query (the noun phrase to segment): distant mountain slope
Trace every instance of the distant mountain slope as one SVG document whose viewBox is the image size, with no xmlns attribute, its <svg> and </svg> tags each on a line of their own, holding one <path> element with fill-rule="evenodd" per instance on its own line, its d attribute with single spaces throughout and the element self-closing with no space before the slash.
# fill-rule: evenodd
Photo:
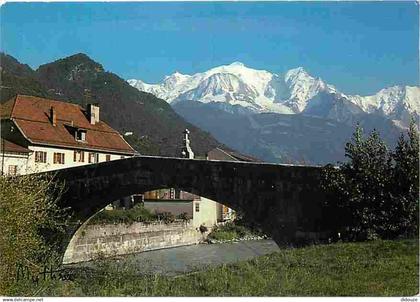
<svg viewBox="0 0 420 302">
<path fill-rule="evenodd" d="M 211 135 L 186 122 L 164 101 L 149 93 L 141 92 L 130 86 L 127 82 L 111 72 L 105 71 L 101 65 L 83 54 L 77 54 L 39 67 L 35 72 L 29 66 L 21 64 L 11 56 L 2 55 L 1 65 L 2 75 L 2 85 L 11 87 L 10 91 L 19 93 L 53 98 L 82 104 L 88 101 L 98 103 L 101 109 L 100 118 L 122 133 L 126 131 L 134 132 L 133 136 L 128 136 L 127 140 L 140 150 L 139 151 L 144 154 L 170 156 L 179 156 L 183 137 L 182 132 L 186 127 L 191 131 L 192 147 L 197 154 L 204 154 L 211 149 L 217 146 L 222 146 Z M 6 99 L 10 93 L 3 93 L 7 89 L 2 89 L 2 100 Z"/>
<path fill-rule="evenodd" d="M 342 122 L 299 114 L 294 115 L 273 113 L 238 114 L 239 106 L 234 106 L 230 113 L 220 108 L 217 103 L 210 103 L 206 104 L 191 101 L 178 103 L 173 106 L 176 111 L 190 122 L 205 130 L 209 131 L 220 141 L 240 151 L 271 162 L 325 164 L 344 160 L 344 145 L 351 138 L 354 128 Z M 382 117 L 365 114 L 359 117 L 359 122 L 367 132 L 379 127 L 381 134 L 389 145 L 394 145 L 400 131 L 389 121 L 384 121 Z"/>
</svg>

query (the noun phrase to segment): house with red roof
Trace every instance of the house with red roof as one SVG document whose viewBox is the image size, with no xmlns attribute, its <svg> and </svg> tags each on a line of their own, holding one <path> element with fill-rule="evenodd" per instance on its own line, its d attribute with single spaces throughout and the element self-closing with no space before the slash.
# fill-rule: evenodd
<svg viewBox="0 0 420 302">
<path fill-rule="evenodd" d="M 98 105 L 89 104 L 86 109 L 76 104 L 26 95 L 18 95 L 1 105 L 1 138 L 0 142 L 1 162 L 1 175 L 11 175 L 32 173 L 59 169 L 120 159 L 134 155 L 135 151 L 117 131 L 100 119 L 100 109 Z"/>
</svg>

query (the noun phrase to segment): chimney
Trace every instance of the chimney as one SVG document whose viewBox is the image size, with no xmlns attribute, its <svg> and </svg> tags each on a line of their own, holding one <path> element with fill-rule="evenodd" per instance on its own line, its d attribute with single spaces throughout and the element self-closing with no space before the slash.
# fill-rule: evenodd
<svg viewBox="0 0 420 302">
<path fill-rule="evenodd" d="M 53 126 L 56 126 L 57 124 L 57 113 L 54 107 L 52 106 L 51 105 L 50 112 L 50 119 Z"/>
<path fill-rule="evenodd" d="M 99 122 L 99 106 L 92 104 L 88 104 L 87 107 L 87 114 L 90 124 L 94 125 L 95 124 Z"/>
</svg>

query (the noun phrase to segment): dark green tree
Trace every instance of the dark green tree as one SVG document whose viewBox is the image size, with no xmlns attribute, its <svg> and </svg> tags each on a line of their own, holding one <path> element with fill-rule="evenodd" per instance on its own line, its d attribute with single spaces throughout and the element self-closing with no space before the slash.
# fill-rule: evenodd
<svg viewBox="0 0 420 302">
<path fill-rule="evenodd" d="M 327 196 L 325 205 L 326 217 L 329 222 L 328 227 L 336 233 L 341 233 L 347 240 L 364 240 L 374 238 L 394 238 L 401 235 L 412 235 L 418 228 L 418 133 L 413 122 L 408 133 L 409 141 L 402 135 L 394 152 L 389 152 L 386 145 L 375 130 L 365 139 L 361 127 L 357 126 L 352 138 L 345 148 L 345 156 L 350 160 L 335 167 L 331 165 L 325 167 L 323 175 L 322 184 Z"/>
<path fill-rule="evenodd" d="M 394 152 L 391 154 L 394 161 L 394 166 L 392 178 L 389 189 L 393 208 L 393 214 L 391 218 L 391 223 L 394 227 L 396 233 L 411 236 L 418 234 L 419 206 L 419 134 L 414 120 L 412 120 L 409 127 L 407 135 L 401 134 Z"/>
</svg>

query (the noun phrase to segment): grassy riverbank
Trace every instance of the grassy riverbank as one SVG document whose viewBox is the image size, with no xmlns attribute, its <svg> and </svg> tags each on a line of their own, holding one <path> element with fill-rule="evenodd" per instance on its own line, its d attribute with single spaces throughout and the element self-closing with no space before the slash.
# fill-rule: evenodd
<svg viewBox="0 0 420 302">
<path fill-rule="evenodd" d="M 80 276 L 73 281 L 57 281 L 46 284 L 38 290 L 37 295 L 69 296 L 409 296 L 418 293 L 419 268 L 418 257 L 418 240 L 401 240 L 399 241 L 376 241 L 361 243 L 341 243 L 293 249 L 285 249 L 269 255 L 258 257 L 252 260 L 213 268 L 186 275 L 175 277 L 149 276 L 136 276 L 133 269 L 114 262 L 105 262 L 100 265 L 97 272 L 93 276 L 85 277 Z"/>
</svg>

